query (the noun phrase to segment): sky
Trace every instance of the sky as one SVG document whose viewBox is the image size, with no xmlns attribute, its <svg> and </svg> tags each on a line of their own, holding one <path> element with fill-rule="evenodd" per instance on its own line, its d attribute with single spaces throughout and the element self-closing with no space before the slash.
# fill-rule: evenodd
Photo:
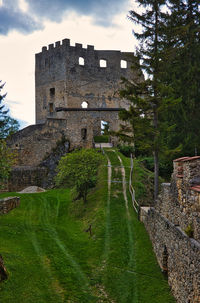
<svg viewBox="0 0 200 303">
<path fill-rule="evenodd" d="M 55 42 L 67 38 L 71 40 L 71 45 L 75 45 L 75 43 L 82 43 L 84 48 L 88 45 L 94 45 L 96 50 L 102 49 L 128 51 L 134 51 L 136 43 L 132 33 L 134 25 L 127 17 L 129 10 L 134 8 L 134 0 L 29 0 L 0 0 L 0 79 L 5 85 L 1 93 L 7 93 L 5 102 L 10 110 L 10 115 L 14 118 L 20 121 L 22 127 L 35 123 L 35 85 L 34 81 L 35 63 L 35 54 L 41 51 L 42 47 Z"/>
</svg>

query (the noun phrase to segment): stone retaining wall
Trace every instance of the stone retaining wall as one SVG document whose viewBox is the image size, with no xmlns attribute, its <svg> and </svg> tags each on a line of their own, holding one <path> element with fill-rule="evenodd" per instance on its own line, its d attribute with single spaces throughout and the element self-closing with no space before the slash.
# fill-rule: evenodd
<svg viewBox="0 0 200 303">
<path fill-rule="evenodd" d="M 174 295 L 178 303 L 200 303 L 200 243 L 193 239 L 188 237 L 181 229 L 178 225 L 177 227 L 153 208 L 141 208 L 141 221 L 143 222 L 152 242 L 153 248 L 160 266 L 162 270 L 168 274 L 168 281 Z"/>
<path fill-rule="evenodd" d="M 39 167 L 22 166 L 20 167 L 16 167 L 12 169 L 9 180 L 8 187 L 8 191 L 16 191 L 14 192 L 20 191 L 29 186 L 36 186 L 43 187 L 47 174 L 47 169 Z"/>
<path fill-rule="evenodd" d="M 20 202 L 20 198 L 18 197 L 6 197 L 8 198 L 0 199 L 0 215 L 6 214 L 13 209 L 19 206 Z"/>
</svg>

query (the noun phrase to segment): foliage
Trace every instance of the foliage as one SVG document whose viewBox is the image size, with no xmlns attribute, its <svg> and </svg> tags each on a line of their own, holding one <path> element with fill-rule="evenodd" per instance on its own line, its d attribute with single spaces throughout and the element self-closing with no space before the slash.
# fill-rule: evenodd
<svg viewBox="0 0 200 303">
<path fill-rule="evenodd" d="M 118 150 L 119 148 L 120 154 L 121 152 L 124 156 L 129 157 L 131 156 L 131 153 L 134 154 L 135 150 L 134 146 L 128 145 L 118 145 Z"/>
<path fill-rule="evenodd" d="M 101 135 L 99 136 L 95 136 L 94 138 L 94 142 L 97 143 L 109 143 L 109 135 Z"/>
<path fill-rule="evenodd" d="M 138 31 L 134 30 L 134 34 L 140 43 L 139 47 L 136 54 L 138 60 L 132 67 L 141 68 L 145 72 L 146 78 L 142 77 L 130 80 L 123 79 L 125 88 L 120 92 L 121 97 L 130 101 L 131 105 L 129 110 L 124 110 L 120 112 L 120 118 L 124 121 L 129 122 L 129 124 L 122 125 L 120 133 L 126 134 L 120 137 L 129 142 L 134 141 L 135 149 L 136 153 L 140 152 L 154 155 L 154 195 L 156 200 L 158 194 L 159 164 L 159 156 L 164 153 L 169 155 L 170 151 L 166 142 L 166 133 L 172 129 L 175 125 L 169 125 L 163 117 L 166 112 L 170 112 L 173 107 L 181 100 L 174 97 L 174 91 L 162 81 L 164 69 L 163 58 L 163 40 L 165 36 L 163 28 L 163 22 L 164 14 L 162 9 L 165 3 L 165 0 L 150 0 L 152 1 L 141 0 L 135 1 L 140 5 L 141 13 L 137 13 L 137 9 L 130 11 L 129 18 L 143 29 Z M 129 137 L 129 132 L 132 135 Z"/>
<path fill-rule="evenodd" d="M 164 157 L 161 157 L 159 163 L 159 170 L 160 176 L 166 180 L 170 180 L 170 178 L 172 173 L 173 167 L 173 163 L 172 161 L 168 161 L 168 159 Z M 153 157 L 149 156 L 140 156 L 139 158 L 138 156 L 138 161 L 143 164 L 146 168 L 147 169 L 153 172 L 154 170 L 154 161 Z"/>
<path fill-rule="evenodd" d="M 4 107 L 6 106 L 1 104 L 6 96 L 6 94 L 1 95 L 1 90 L 3 89 L 5 84 L 1 84 L 2 81 L 0 81 L 0 139 L 5 138 L 17 131 L 19 128 L 19 122 L 9 116 L 9 110 Z"/>
<path fill-rule="evenodd" d="M 87 195 L 90 188 L 94 187 L 97 181 L 97 176 L 98 166 L 102 163 L 103 159 L 102 155 L 96 151 L 91 149 L 81 149 L 68 154 L 60 159 L 58 166 L 58 173 L 56 177 L 56 184 L 59 186 L 69 186 L 75 188 L 80 198 L 83 198 L 84 202 L 86 202 Z"/>
<path fill-rule="evenodd" d="M 175 127 L 167 138 L 170 148 L 174 148 L 178 144 L 182 146 L 180 156 L 197 154 L 200 150 L 200 129 L 198 126 L 200 119 L 199 103 L 200 81 L 200 33 L 199 29 L 200 25 L 200 19 L 199 0 L 168 0 L 168 7 L 169 13 L 165 19 L 166 28 L 165 33 L 165 39 L 164 43 L 165 51 L 164 61 L 168 63 L 165 66 L 165 72 L 163 75 L 163 80 L 174 90 L 176 98 L 181 98 L 182 101 L 174 108 L 173 112 L 167 113 L 165 116 L 166 121 L 172 124 L 175 124 Z"/>
<path fill-rule="evenodd" d="M 7 180 L 8 179 L 11 168 L 11 167 L 15 162 L 15 154 L 8 148 L 4 139 L 1 139 L 0 142 L 0 189 Z"/>
</svg>

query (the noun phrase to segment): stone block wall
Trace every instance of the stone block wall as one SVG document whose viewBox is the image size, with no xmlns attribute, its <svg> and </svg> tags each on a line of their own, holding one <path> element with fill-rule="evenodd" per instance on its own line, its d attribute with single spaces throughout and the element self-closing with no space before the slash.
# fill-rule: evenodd
<svg viewBox="0 0 200 303">
<path fill-rule="evenodd" d="M 174 160 L 174 171 L 172 175 L 171 183 L 165 184 L 167 183 L 162 184 L 162 190 L 158 200 L 155 206 L 159 213 L 171 221 L 173 224 L 178 225 L 183 229 L 181 230 L 186 230 L 190 226 L 193 231 L 193 238 L 200 242 L 200 157 L 185 157 L 178 159 Z"/>
<path fill-rule="evenodd" d="M 84 49 L 81 44 L 77 44 L 71 47 L 69 39 L 64 39 L 62 43 L 58 42 L 47 47 L 43 47 L 41 52 L 36 55 L 35 75 L 36 95 L 36 123 L 44 123 L 47 117 L 58 117 L 56 110 L 55 112 L 56 107 L 81 108 L 82 102 L 86 102 L 89 108 L 116 108 L 120 107 L 125 108 L 128 106 L 128 102 L 119 98 L 118 91 L 120 87 L 121 77 L 131 79 L 139 78 L 143 79 L 141 71 L 130 69 L 136 59 L 133 54 L 114 50 L 95 50 L 93 46 L 88 46 Z M 123 68 L 121 64 L 122 59 L 127 64 Z M 103 59 L 106 66 L 102 67 L 100 63 Z M 79 61 L 81 57 L 82 65 Z"/>
<path fill-rule="evenodd" d="M 190 238 L 182 231 L 180 227 L 176 226 L 171 222 L 159 213 L 156 209 L 151 207 L 151 208 L 142 209 L 142 216 L 141 218 L 149 235 L 159 264 L 162 270 L 168 274 L 168 282 L 171 287 L 173 295 L 174 295 L 178 303 L 200 303 L 200 243 L 194 239 Z"/>
<path fill-rule="evenodd" d="M 142 207 L 140 215 L 140 219 L 144 224 L 149 235 L 160 267 L 168 274 L 168 280 L 174 295 L 178 303 L 200 303 L 200 156 L 196 157 L 185 157 L 174 160 L 174 169 L 170 183 L 163 183 L 161 192 L 154 208 L 148 208 Z"/>
<path fill-rule="evenodd" d="M 23 129 L 12 135 L 8 142 L 8 146 L 12 148 L 17 154 L 17 166 L 38 166 L 41 162 L 46 156 L 48 154 L 52 151 L 52 149 L 56 148 L 58 142 L 61 141 L 66 132 L 67 125 L 66 120 L 60 119 L 48 119 L 45 124 L 33 125 L 27 127 Z"/>
<path fill-rule="evenodd" d="M 0 215 L 6 214 L 12 210 L 13 209 L 19 206 L 20 202 L 20 198 L 18 197 L 9 197 L 1 199 L 0 200 Z"/>
<path fill-rule="evenodd" d="M 11 172 L 10 177 L 8 183 L 8 190 L 9 192 L 13 191 L 16 192 L 20 191 L 29 186 L 35 186 L 44 187 L 44 185 L 47 175 L 47 169 L 43 167 L 22 166 L 21 166 L 17 166 L 19 167 L 14 167 Z"/>
</svg>

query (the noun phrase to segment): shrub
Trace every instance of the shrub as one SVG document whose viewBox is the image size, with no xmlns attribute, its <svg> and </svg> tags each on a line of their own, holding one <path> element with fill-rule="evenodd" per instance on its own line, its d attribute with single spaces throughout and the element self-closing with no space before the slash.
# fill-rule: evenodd
<svg viewBox="0 0 200 303">
<path fill-rule="evenodd" d="M 86 202 L 86 200 L 89 188 L 94 187 L 97 181 L 97 174 L 98 166 L 102 163 L 103 159 L 103 155 L 92 149 L 81 149 L 68 154 L 60 159 L 58 166 L 58 173 L 55 179 L 57 186 L 68 186 L 75 189 L 78 194 L 78 197 L 83 198 L 84 202 Z"/>
<path fill-rule="evenodd" d="M 134 154 L 134 147 L 129 145 L 118 145 L 119 152 L 120 151 L 124 156 L 129 157 L 130 157 L 131 153 Z"/>
</svg>

